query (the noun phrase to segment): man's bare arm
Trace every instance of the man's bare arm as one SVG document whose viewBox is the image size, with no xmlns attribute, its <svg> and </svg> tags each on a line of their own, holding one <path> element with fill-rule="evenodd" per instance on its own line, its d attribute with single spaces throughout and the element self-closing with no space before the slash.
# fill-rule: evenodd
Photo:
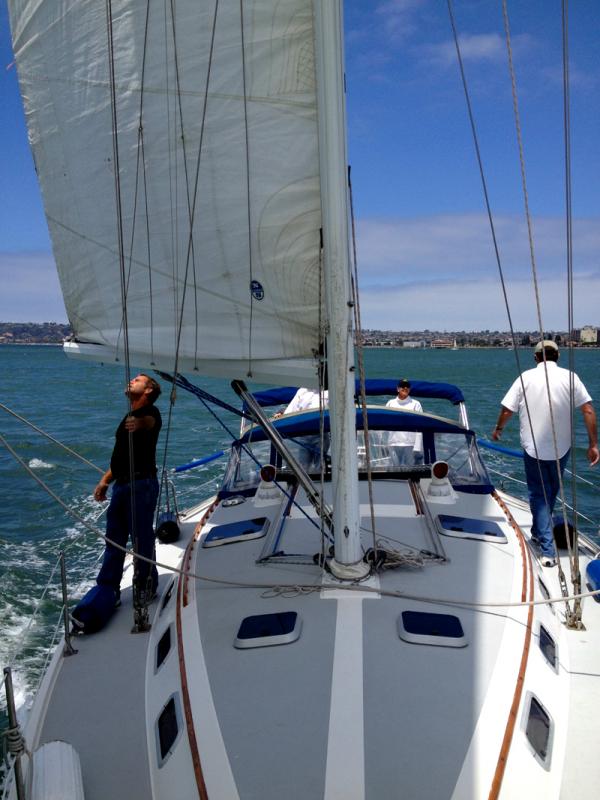
<svg viewBox="0 0 600 800">
<path fill-rule="evenodd" d="M 502 432 L 509 419 L 513 416 L 513 412 L 506 408 L 507 407 L 502 406 L 494 431 L 492 433 L 492 439 L 495 441 L 499 440 Z"/>
<path fill-rule="evenodd" d="M 581 407 L 584 421 L 588 434 L 589 444 L 587 452 L 587 456 L 591 466 L 594 466 L 600 459 L 600 453 L 598 449 L 597 438 L 597 422 L 595 410 L 591 402 L 586 402 Z"/>
<path fill-rule="evenodd" d="M 106 500 L 106 495 L 108 487 L 113 480 L 113 476 L 110 467 L 105 473 L 97 485 L 94 491 L 93 495 L 95 500 L 99 502 Z"/>
</svg>

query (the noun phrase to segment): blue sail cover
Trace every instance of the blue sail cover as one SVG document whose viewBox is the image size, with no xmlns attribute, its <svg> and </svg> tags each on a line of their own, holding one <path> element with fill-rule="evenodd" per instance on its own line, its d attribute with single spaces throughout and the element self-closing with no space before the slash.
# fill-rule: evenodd
<svg viewBox="0 0 600 800">
<path fill-rule="evenodd" d="M 411 380 L 411 396 L 418 398 L 447 400 L 456 405 L 465 401 L 462 391 L 456 386 L 448 383 Z M 254 397 L 259 404 L 264 407 L 287 404 L 292 400 L 299 387 L 279 387 L 255 393 Z M 368 379 L 365 383 L 366 396 L 395 396 L 397 392 L 397 380 L 391 379 Z M 355 386 L 356 396 L 360 394 L 360 383 L 357 379 Z"/>
</svg>

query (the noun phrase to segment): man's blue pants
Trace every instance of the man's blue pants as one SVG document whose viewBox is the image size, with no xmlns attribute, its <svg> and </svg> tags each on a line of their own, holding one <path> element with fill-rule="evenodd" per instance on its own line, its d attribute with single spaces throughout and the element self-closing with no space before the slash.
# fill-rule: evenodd
<svg viewBox="0 0 600 800">
<path fill-rule="evenodd" d="M 532 515 L 532 524 L 531 531 L 532 537 L 538 541 L 544 556 L 556 557 L 552 532 L 553 525 L 552 514 L 557 496 L 560 490 L 559 472 L 555 460 L 537 460 L 524 452 L 524 462 L 526 478 L 529 492 L 529 502 Z M 560 460 L 560 476 L 562 476 L 569 455 L 569 450 Z"/>
<path fill-rule="evenodd" d="M 155 558 L 155 534 L 153 526 L 154 516 L 159 490 L 158 480 L 154 478 L 147 478 L 124 484 L 114 483 L 106 521 L 106 537 L 122 546 L 126 547 L 130 534 L 133 548 L 141 555 L 151 559 Z M 107 543 L 101 568 L 96 581 L 101 585 L 109 585 L 118 592 L 122 578 L 125 552 Z M 158 583 L 158 575 L 156 567 L 138 559 L 136 574 L 136 584 L 139 589 L 155 591 Z M 135 521 L 136 533 L 134 537 L 132 519 Z M 151 587 L 146 581 L 151 574 Z"/>
</svg>

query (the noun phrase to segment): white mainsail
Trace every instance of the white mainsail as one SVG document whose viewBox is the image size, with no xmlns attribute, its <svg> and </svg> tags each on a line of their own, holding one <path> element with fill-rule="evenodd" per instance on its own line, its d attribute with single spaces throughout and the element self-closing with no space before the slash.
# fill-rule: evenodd
<svg viewBox="0 0 600 800">
<path fill-rule="evenodd" d="M 112 58 L 109 46 L 106 4 L 90 0 L 70 3 L 9 0 L 14 46 L 31 141 L 68 315 L 77 341 L 101 346 L 102 359 L 123 357 L 124 337 L 121 278 L 124 274 L 129 349 L 137 365 L 152 364 L 172 369 L 177 349 L 179 370 L 269 379 L 314 376 L 313 355 L 318 348 L 321 295 L 320 264 L 321 206 L 312 0 L 254 0 L 178 0 L 177 4 L 123 0 L 112 1 Z M 117 192 L 121 202 L 122 242 L 120 258 Z M 119 160 L 119 187 L 115 186 L 115 151 Z"/>
</svg>

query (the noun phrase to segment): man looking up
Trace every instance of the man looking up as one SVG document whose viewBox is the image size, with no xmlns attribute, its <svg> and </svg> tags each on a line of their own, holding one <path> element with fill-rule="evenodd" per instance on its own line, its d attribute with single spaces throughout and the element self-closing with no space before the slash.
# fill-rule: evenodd
<svg viewBox="0 0 600 800">
<path fill-rule="evenodd" d="M 162 422 L 160 412 L 153 404 L 161 392 L 160 384 L 146 374 L 140 374 L 131 380 L 124 393 L 130 398 L 131 410 L 120 423 L 115 434 L 116 439 L 109 468 L 95 488 L 94 497 L 97 502 L 105 501 L 109 484 L 114 483 L 110 502 L 107 512 L 106 537 L 125 548 L 130 534 L 136 552 L 147 558 L 154 558 L 155 538 L 153 520 L 159 489 L 156 464 L 156 445 Z M 123 572 L 124 552 L 107 543 L 101 568 L 97 578 L 97 584 L 113 587 L 117 605 L 120 598 L 120 584 Z M 156 591 L 158 580 L 157 568 L 142 560 L 137 560 L 134 572 L 134 591 L 141 600 L 140 604 L 144 606 Z"/>
<path fill-rule="evenodd" d="M 492 436 L 492 440 L 499 440 L 503 429 L 513 413 L 518 412 L 520 421 L 520 439 L 524 452 L 524 463 L 532 518 L 531 537 L 541 548 L 543 566 L 551 567 L 557 564 L 552 531 L 552 514 L 560 486 L 560 480 L 569 456 L 571 441 L 571 423 L 570 386 L 572 381 L 574 407 L 581 409 L 589 440 L 587 456 L 592 467 L 599 461 L 596 415 L 588 392 L 577 375 L 557 366 L 560 351 L 554 341 L 546 340 L 535 345 L 534 356 L 537 366 L 525 372 L 513 384 L 501 402 L 501 410 Z M 552 429 L 553 421 L 556 434 L 556 451 Z M 549 397 L 552 411 L 551 417 Z"/>
</svg>

